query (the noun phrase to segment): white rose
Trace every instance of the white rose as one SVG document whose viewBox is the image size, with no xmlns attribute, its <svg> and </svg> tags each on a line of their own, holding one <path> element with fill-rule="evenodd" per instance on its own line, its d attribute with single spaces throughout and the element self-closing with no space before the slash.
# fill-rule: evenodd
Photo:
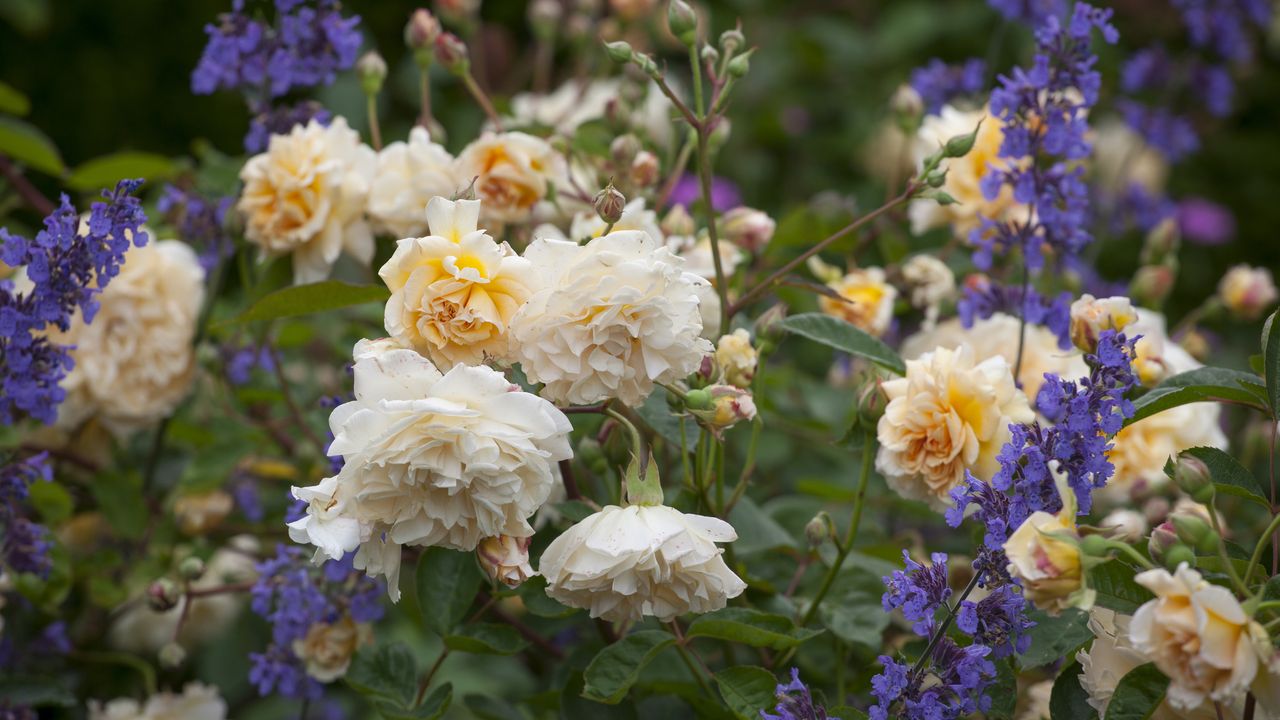
<svg viewBox="0 0 1280 720">
<path fill-rule="evenodd" d="M 886 281 L 884 271 L 877 267 L 852 270 L 839 279 L 826 283 L 841 299 L 820 295 L 818 299 L 820 310 L 829 315 L 842 319 L 869 334 L 878 337 L 887 331 L 892 320 L 897 290 Z"/>
<path fill-rule="evenodd" d="M 906 362 L 906 376 L 886 381 L 880 386 L 889 401 L 876 429 L 880 445 L 875 465 L 890 487 L 905 497 L 924 501 L 941 510 L 951 504 L 950 490 L 963 481 L 966 469 L 988 480 L 998 467 L 996 455 L 1010 437 L 1009 424 L 1030 422 L 1035 418 L 1024 394 L 1015 386 L 1008 363 L 999 355 L 975 364 L 973 351 L 964 345 L 957 350 L 941 348 Z"/>
<path fill-rule="evenodd" d="M 227 716 L 227 704 L 220 696 L 216 688 L 196 682 L 185 684 L 182 694 L 164 692 L 153 695 L 143 703 L 127 698 L 115 699 L 104 704 L 90 699 L 88 706 L 90 720 L 225 720 Z"/>
<path fill-rule="evenodd" d="M 932 327 L 936 321 L 941 305 L 954 297 L 956 289 L 955 275 L 946 264 L 932 255 L 921 254 L 910 257 L 902 266 L 902 276 L 910 290 L 910 300 L 913 307 L 924 310 L 926 315 L 925 326 Z"/>
<path fill-rule="evenodd" d="M 757 254 L 761 253 L 772 238 L 776 229 L 776 222 L 767 214 L 762 211 L 743 206 L 729 210 L 721 219 L 723 237 L 750 252 Z"/>
<path fill-rule="evenodd" d="M 368 207 L 370 216 L 377 228 L 397 238 L 404 238 L 422 235 L 427 228 L 426 207 L 433 197 L 451 197 L 467 183 L 460 182 L 454 174 L 453 157 L 441 146 L 431 141 L 427 129 L 420 127 L 411 129 L 408 143 L 397 141 L 388 145 L 378 154 L 376 171 L 369 194 Z"/>
<path fill-rule="evenodd" d="M 619 220 L 613 226 L 610 232 L 633 230 L 642 231 L 658 241 L 664 238 L 655 211 L 646 208 L 645 198 L 637 198 L 627 203 Z M 592 208 L 575 214 L 567 237 L 560 236 L 564 239 L 582 242 L 601 236 L 608 226 Z"/>
<path fill-rule="evenodd" d="M 1173 575 L 1163 568 L 1145 571 L 1135 576 L 1135 581 L 1152 591 L 1157 596 L 1136 610 L 1129 631 L 1129 638 L 1135 648 L 1153 662 L 1169 679 L 1168 702 L 1177 709 L 1193 709 L 1208 701 L 1231 703 L 1244 694 L 1271 653 L 1270 640 L 1265 630 L 1245 613 L 1238 600 L 1225 588 L 1209 583 L 1183 562 Z"/>
<path fill-rule="evenodd" d="M 695 371 L 712 345 L 699 335 L 703 329 L 698 290 L 706 281 L 681 269 L 681 261 L 654 239 L 641 232 L 625 231 L 602 236 L 583 246 L 552 239 L 537 239 L 524 254 L 540 273 L 540 287 L 512 320 L 513 351 L 531 381 L 544 383 L 543 396 L 557 403 L 588 404 L 616 397 L 630 406 L 640 405 L 656 383 L 670 383 Z"/>
<path fill-rule="evenodd" d="M 100 418 L 106 427 L 119 437 L 157 422 L 172 413 L 189 392 L 196 368 L 192 344 L 205 293 L 203 270 L 194 251 L 181 241 L 165 240 L 129 249 L 119 273 L 97 297 L 99 308 L 91 323 L 86 324 L 78 313 L 66 333 L 52 332 L 52 341 L 75 347 L 70 353 L 76 364 L 61 382 L 68 395 L 59 410 L 58 424 L 69 428 L 92 416 Z"/>
<path fill-rule="evenodd" d="M 685 261 L 685 270 L 713 282 L 716 277 L 714 256 L 709 236 L 704 235 L 697 239 L 690 237 L 671 237 L 667 239 L 667 246 Z M 718 239 L 721 268 L 726 278 L 730 278 L 743 263 L 747 261 L 748 255 L 738 246 L 726 239 Z"/>
<path fill-rule="evenodd" d="M 976 321 L 971 328 L 965 329 L 959 319 L 947 320 L 930 329 L 908 337 L 901 346 L 901 355 L 907 359 L 914 359 L 939 347 L 955 348 L 965 343 L 972 348 L 977 362 L 998 356 L 1004 358 L 1010 367 L 1015 365 L 1018 351 L 1020 324 L 1017 318 L 997 312 L 991 318 Z M 1044 374 L 1050 372 L 1070 381 L 1086 375 L 1089 371 L 1079 352 L 1059 348 L 1056 336 L 1045 327 L 1028 325 L 1018 381 L 1028 398 L 1035 398 L 1044 380 Z"/>
<path fill-rule="evenodd" d="M 950 106 L 943 106 L 938 115 L 925 116 L 914 145 L 915 164 L 919 168 L 926 157 L 934 153 L 953 137 L 971 134 L 981 123 L 972 150 L 963 157 L 944 160 L 940 169 L 946 171 L 946 181 L 940 189 L 959 202 L 944 206 L 933 200 L 917 199 L 909 204 L 908 213 L 913 233 L 920 234 L 932 228 L 950 224 L 956 237 L 967 239 L 969 231 L 977 227 L 982 217 L 1000 220 L 1012 213 L 1016 205 L 1010 187 L 1003 188 L 995 200 L 988 200 L 981 188 L 981 181 L 991 168 L 1006 168 L 1008 163 L 998 156 L 1003 139 L 1003 123 L 984 109 L 965 113 Z"/>
<path fill-rule="evenodd" d="M 405 346 L 414 348 L 445 368 L 461 363 L 479 364 L 490 358 L 501 359 L 508 355 L 508 330 L 513 316 L 533 292 L 534 274 L 529 262 L 475 227 L 480 201 L 450 201 L 438 196 L 429 203 L 433 234 L 429 237 L 400 239 L 392 256 L 378 272 L 392 293 L 385 306 L 384 321 L 387 333 Z"/>
<path fill-rule="evenodd" d="M 584 123 L 604 117 L 611 101 L 617 102 L 624 94 L 624 81 L 616 78 L 585 81 L 571 80 L 547 94 L 519 93 L 511 98 L 511 115 L 516 124 L 536 124 L 553 128 L 559 134 L 570 136 Z M 632 128 L 647 133 L 658 145 L 667 145 L 672 133 L 670 118 L 672 110 L 670 103 L 654 83 L 649 83 L 644 100 L 625 114 Z"/>
<path fill-rule="evenodd" d="M 240 174 L 244 187 L 237 207 L 246 220 L 245 237 L 268 257 L 292 254 L 295 284 L 325 280 L 339 254 L 344 251 L 366 265 L 374 254 L 372 229 L 364 218 L 365 206 L 378 160 L 373 150 L 360 142 L 359 135 L 348 127 L 344 118 L 337 117 L 326 127 L 315 121 L 294 127 L 290 134 L 272 136 L 267 151 L 248 160 Z"/>
<path fill-rule="evenodd" d="M 491 224 L 522 222 L 529 219 L 536 204 L 546 197 L 551 179 L 565 176 L 564 160 L 547 142 L 539 138 L 519 132 L 486 133 L 465 148 L 455 161 L 454 174 L 464 186 L 474 180 L 476 197 L 482 201 L 485 221 Z"/>
<path fill-rule="evenodd" d="M 1106 515 L 1099 523 L 1099 527 L 1111 531 L 1111 537 L 1124 542 L 1135 543 L 1143 539 L 1147 534 L 1150 528 L 1146 516 L 1139 511 L 1122 508 L 1113 511 Z"/>
<path fill-rule="evenodd" d="M 527 519 L 545 502 L 555 482 L 554 464 L 573 455 L 566 438 L 571 426 L 564 414 L 542 398 L 520 391 L 491 367 L 458 365 L 443 375 L 424 357 L 389 340 L 361 340 L 354 349 L 355 400 L 337 407 L 329 419 L 335 437 L 329 452 L 342 455 L 346 463 L 340 473 L 311 488 L 294 488 L 294 495 L 308 503 L 307 515 L 289 525 L 292 539 L 317 546 L 317 561 L 326 556 L 336 559 L 359 547 L 354 564 L 372 575 L 387 575 L 389 595 L 397 600 L 400 546 L 439 546 L 471 552 L 484 537 L 505 534 L 523 538 L 534 533 Z"/>
<path fill-rule="evenodd" d="M 636 621 L 651 615 L 666 623 L 687 612 L 704 613 L 724 608 L 728 600 L 741 594 L 747 585 L 726 566 L 717 543 L 737 540 L 733 526 L 717 518 L 682 513 L 668 506 L 632 506 L 627 507 L 609 506 L 579 522 L 554 540 L 541 556 L 538 572 L 548 579 L 547 594 L 565 605 L 589 610 L 591 616 L 614 622 Z"/>
</svg>

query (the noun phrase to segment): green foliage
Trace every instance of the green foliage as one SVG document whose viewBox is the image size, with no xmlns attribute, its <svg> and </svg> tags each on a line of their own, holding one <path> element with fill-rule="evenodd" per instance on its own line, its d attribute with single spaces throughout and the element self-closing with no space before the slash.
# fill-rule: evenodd
<svg viewBox="0 0 1280 720">
<path fill-rule="evenodd" d="M 482 578 L 471 554 L 436 547 L 432 547 L 423 552 L 418 564 L 416 574 L 417 595 L 422 619 L 427 627 L 443 637 L 449 636 L 454 628 L 462 621 L 480 588 Z"/>
<path fill-rule="evenodd" d="M 61 175 L 66 172 L 66 167 L 56 146 L 42 131 L 27 122 L 11 117 L 0 116 L 0 153 L 43 173 L 51 175 Z"/>
<path fill-rule="evenodd" d="M 1147 601 L 1153 599 L 1153 594 L 1133 580 L 1134 570 L 1119 560 L 1112 560 L 1088 570 L 1090 586 L 1097 592 L 1096 605 L 1121 613 L 1131 614 Z"/>
<path fill-rule="evenodd" d="M 1050 697 L 1050 712 L 1052 720 L 1097 720 L 1097 714 L 1088 701 L 1088 694 L 1080 682 L 1080 676 L 1083 671 L 1078 661 L 1071 657 L 1055 680 Z"/>
<path fill-rule="evenodd" d="M 1067 609 L 1055 617 L 1038 610 L 1031 611 L 1030 617 L 1036 624 L 1029 632 L 1031 643 L 1026 652 L 1018 656 L 1019 664 L 1024 668 L 1038 667 L 1072 655 L 1079 646 L 1092 640 L 1093 635 L 1088 626 L 1089 613 L 1074 609 Z"/>
<path fill-rule="evenodd" d="M 675 642 L 675 638 L 668 632 L 656 630 L 643 630 L 631 634 L 604 648 L 591 662 L 584 673 L 583 697 L 600 703 L 615 704 L 620 702 L 637 680 L 644 667 Z"/>
<path fill-rule="evenodd" d="M 120 180 L 128 178 L 140 178 L 152 181 L 169 180 L 181 170 L 179 164 L 167 157 L 153 153 L 143 152 L 124 151 L 100 157 L 86 162 L 76 167 L 67 178 L 66 182 L 69 187 L 84 192 L 95 192 L 99 189 L 112 187 Z"/>
<path fill-rule="evenodd" d="M 15 88 L 3 82 L 0 82 L 0 113 L 5 113 L 17 116 L 26 116 L 30 109 L 30 102 L 26 95 L 22 93 Z"/>
<path fill-rule="evenodd" d="M 787 650 L 820 635 L 821 631 L 799 628 L 789 618 L 748 608 L 729 607 L 719 611 L 700 616 L 692 622 L 686 634 L 689 637 L 707 637 L 777 650 Z"/>
<path fill-rule="evenodd" d="M 1164 380 L 1134 402 L 1135 414 L 1125 422 L 1126 426 L 1161 411 L 1191 403 L 1209 401 L 1228 401 L 1260 408 L 1265 408 L 1265 401 L 1250 386 L 1256 386 L 1257 377 L 1251 373 L 1223 368 L 1203 367 L 1180 373 Z"/>
<path fill-rule="evenodd" d="M 1240 497 L 1269 509 L 1270 504 L 1255 476 L 1235 458 L 1221 449 L 1210 447 L 1195 447 L 1182 451 L 1204 462 L 1211 474 L 1215 488 L 1218 493 Z M 1166 463 L 1165 472 L 1172 478 L 1173 466 L 1172 460 Z"/>
<path fill-rule="evenodd" d="M 1135 668 L 1126 674 L 1116 687 L 1109 703 L 1104 720 L 1148 720 L 1163 700 L 1170 680 L 1160 672 L 1152 662 Z"/>
<path fill-rule="evenodd" d="M 326 312 L 363 304 L 384 302 L 389 296 L 389 292 L 384 285 L 356 285 L 336 280 L 329 280 L 316 283 L 286 287 L 263 296 L 237 316 L 233 323 L 247 323 Z"/>
<path fill-rule="evenodd" d="M 715 673 L 715 682 L 725 703 L 729 706 L 739 720 L 757 720 L 760 710 L 773 707 L 775 689 L 777 684 L 774 675 L 766 669 L 755 666 L 735 666 Z"/>
<path fill-rule="evenodd" d="M 898 375 L 905 373 L 905 364 L 899 355 L 878 339 L 840 319 L 819 313 L 806 313 L 787 317 L 780 323 L 780 327 L 784 330 L 843 352 L 862 357 Z"/>
<path fill-rule="evenodd" d="M 476 623 L 463 626 L 445 637 L 445 645 L 453 650 L 479 654 L 510 655 L 525 649 L 529 644 L 514 628 L 508 625 L 492 623 Z"/>
</svg>

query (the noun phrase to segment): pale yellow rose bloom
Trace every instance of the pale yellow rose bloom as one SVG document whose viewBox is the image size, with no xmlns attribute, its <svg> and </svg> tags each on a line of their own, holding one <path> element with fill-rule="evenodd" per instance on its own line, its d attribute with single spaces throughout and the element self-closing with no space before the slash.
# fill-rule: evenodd
<svg viewBox="0 0 1280 720">
<path fill-rule="evenodd" d="M 828 282 L 827 286 L 838 295 L 839 299 L 823 295 L 818 297 L 820 310 L 829 315 L 842 319 L 869 334 L 878 337 L 887 331 L 893 316 L 894 302 L 897 296 L 897 289 L 887 282 L 884 271 L 877 267 L 852 270 L 838 279 Z"/>
</svg>

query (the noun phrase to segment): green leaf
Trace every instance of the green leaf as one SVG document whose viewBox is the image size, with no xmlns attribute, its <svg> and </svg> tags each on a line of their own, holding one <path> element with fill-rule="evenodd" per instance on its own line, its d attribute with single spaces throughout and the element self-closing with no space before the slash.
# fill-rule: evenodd
<svg viewBox="0 0 1280 720">
<path fill-rule="evenodd" d="M 401 708 L 412 708 L 417 688 L 417 666 L 409 647 L 402 642 L 395 642 L 373 649 L 367 649 L 357 653 L 345 677 L 347 684 L 360 693 L 374 699 L 387 701 Z"/>
<path fill-rule="evenodd" d="M 446 646 L 457 651 L 480 654 L 509 655 L 519 652 L 527 647 L 529 643 L 515 629 L 508 625 L 488 623 L 477 623 L 462 627 L 444 638 Z"/>
<path fill-rule="evenodd" d="M 1169 682 L 1168 678 L 1156 668 L 1152 662 L 1133 669 L 1122 678 L 1116 687 L 1106 711 L 1105 720 L 1147 720 L 1163 702 Z"/>
<path fill-rule="evenodd" d="M 1217 492 L 1247 499 L 1269 509 L 1270 504 L 1255 476 L 1231 455 L 1217 448 L 1211 447 L 1193 447 L 1182 452 L 1203 461 L 1210 471 L 1215 488 Z M 1165 472 L 1172 478 L 1173 464 L 1170 460 L 1165 467 Z"/>
<path fill-rule="evenodd" d="M 386 700 L 379 700 L 375 704 L 380 715 L 387 720 L 437 720 L 445 715 L 452 701 L 452 683 L 444 683 L 427 695 L 421 704 L 413 707 L 399 705 L 395 702 Z"/>
<path fill-rule="evenodd" d="M 1009 720 L 1013 718 L 1018 698 L 1016 674 L 1010 659 L 995 662 L 997 673 L 987 693 L 992 700 L 991 708 L 984 714 L 984 720 Z"/>
<path fill-rule="evenodd" d="M 740 537 L 734 544 L 734 550 L 739 557 L 761 551 L 782 547 L 791 547 L 797 544 L 784 528 L 762 510 L 749 497 L 742 497 L 731 511 L 728 519 Z"/>
<path fill-rule="evenodd" d="M 1265 379 L 1266 395 L 1273 417 L 1280 417 L 1280 325 L 1274 322 L 1280 310 L 1268 317 L 1262 333 L 1263 373 Z"/>
<path fill-rule="evenodd" d="M 1072 657 L 1055 681 L 1051 692 L 1050 703 L 1050 716 L 1052 720 L 1097 720 L 1097 713 L 1089 703 L 1088 693 L 1080 683 L 1081 665 Z"/>
<path fill-rule="evenodd" d="M 584 678 L 582 673 L 573 672 L 568 678 L 560 696 L 559 719 L 567 720 L 636 720 L 637 714 L 633 703 L 611 705 L 595 702 L 584 697 Z"/>
<path fill-rule="evenodd" d="M 28 706 L 32 707 L 51 706 L 73 707 L 77 702 L 70 678 L 43 675 L 10 675 L 0 678 L 0 701 L 13 706 Z"/>
<path fill-rule="evenodd" d="M 1245 383 L 1256 383 L 1257 379 L 1253 374 L 1241 371 L 1214 367 L 1202 367 L 1169 377 L 1134 402 L 1135 414 L 1124 423 L 1130 425 L 1163 410 L 1195 402 L 1227 400 L 1264 409 L 1263 399 L 1246 387 Z"/>
<path fill-rule="evenodd" d="M 66 167 L 57 149 L 49 138 L 35 126 L 12 117 L 0 117 L 0 152 L 33 169 L 55 176 L 65 173 Z"/>
<path fill-rule="evenodd" d="M 26 95 L 15 88 L 3 82 L 0 82 L 0 112 L 18 116 L 23 116 L 27 115 L 30 109 L 30 102 Z"/>
<path fill-rule="evenodd" d="M 1089 570 L 1089 585 L 1097 592 L 1096 605 L 1127 614 L 1132 614 L 1143 604 L 1154 597 L 1148 590 L 1135 582 L 1133 578 L 1135 571 L 1127 565 L 1117 560 L 1112 560 Z"/>
<path fill-rule="evenodd" d="M 389 296 L 388 290 L 382 285 L 357 285 L 335 280 L 329 280 L 316 283 L 286 287 L 267 294 L 227 323 L 244 323 L 325 312 L 367 303 L 384 302 Z"/>
<path fill-rule="evenodd" d="M 716 673 L 714 677 L 722 697 L 729 707 L 740 720 L 758 720 L 760 710 L 773 707 L 775 700 L 776 677 L 764 668 L 753 666 L 734 666 Z"/>
<path fill-rule="evenodd" d="M 594 514 L 595 510 L 588 504 L 580 500 L 569 500 L 555 505 L 556 511 L 567 520 L 572 523 L 577 523 Z"/>
<path fill-rule="evenodd" d="M 416 583 L 420 608 L 425 625 L 443 637 L 448 636 L 464 617 L 481 586 L 482 578 L 476 566 L 473 555 L 433 546 L 423 553 L 417 566 Z"/>
<path fill-rule="evenodd" d="M 141 478 L 137 474 L 105 473 L 98 476 L 90 486 L 90 490 L 107 520 L 115 532 L 125 539 L 137 539 L 142 537 L 148 526 L 147 506 L 142 490 Z"/>
<path fill-rule="evenodd" d="M 583 697 L 600 703 L 615 704 L 621 701 L 638 679 L 642 669 L 660 653 L 676 641 L 669 632 L 657 630 L 643 630 L 631 634 L 606 647 L 595 656 L 584 672 Z"/>
<path fill-rule="evenodd" d="M 46 524 L 57 524 L 70 517 L 74 508 L 73 500 L 69 492 L 60 484 L 54 481 L 33 483 L 29 486 L 28 500 Z"/>
<path fill-rule="evenodd" d="M 805 313 L 785 318 L 779 325 L 784 330 L 838 350 L 865 358 L 878 365 L 899 375 L 905 374 L 905 365 L 901 357 L 881 341 L 844 321 L 821 313 Z"/>
<path fill-rule="evenodd" d="M 842 720 L 865 720 L 869 717 L 866 712 L 850 706 L 845 705 L 834 707 L 828 710 L 829 716 L 839 718 Z"/>
<path fill-rule="evenodd" d="M 1038 610 L 1031 613 L 1030 617 L 1036 624 L 1028 633 L 1032 641 L 1026 652 L 1019 656 L 1020 666 L 1025 669 L 1038 667 L 1065 657 L 1081 645 L 1094 637 L 1088 626 L 1089 613 L 1074 609 L 1069 609 L 1054 617 Z"/>
<path fill-rule="evenodd" d="M 527 610 L 534 615 L 547 618 L 560 618 L 568 616 L 580 611 L 576 608 L 567 607 L 546 595 L 546 579 L 539 575 L 530 578 L 521 585 L 518 590 L 519 597 Z"/>
<path fill-rule="evenodd" d="M 745 644 L 754 647 L 763 647 L 775 650 L 787 650 L 823 633 L 822 631 L 796 627 L 795 623 L 789 618 L 748 608 L 729 607 L 712 613 L 703 615 L 694 620 L 686 633 L 688 637 L 707 637 Z"/>
<path fill-rule="evenodd" d="M 890 616 L 883 611 L 881 599 L 883 588 L 882 575 L 855 564 L 856 558 L 849 558 L 845 568 L 836 577 L 818 612 L 818 619 L 835 635 L 845 642 L 871 650 L 879 650 L 882 644 L 884 631 L 889 624 Z"/>
<path fill-rule="evenodd" d="M 138 178 L 153 181 L 169 179 L 179 172 L 179 165 L 166 156 L 145 152 L 124 151 L 92 159 L 76 167 L 66 181 L 67 185 L 76 190 L 95 193 L 98 189 L 114 187 L 117 182 L 123 179 Z"/>
<path fill-rule="evenodd" d="M 524 713 L 517 707 L 499 698 L 490 695 L 468 694 L 463 698 L 465 707 L 480 720 L 515 720 L 526 717 Z"/>
<path fill-rule="evenodd" d="M 643 404 L 636 409 L 637 413 L 651 429 L 664 439 L 678 455 L 681 447 L 681 418 L 673 413 L 667 401 L 667 391 L 651 392 Z M 689 418 L 684 421 L 684 447 L 691 453 L 695 447 L 698 439 L 699 428 L 696 422 Z"/>
</svg>

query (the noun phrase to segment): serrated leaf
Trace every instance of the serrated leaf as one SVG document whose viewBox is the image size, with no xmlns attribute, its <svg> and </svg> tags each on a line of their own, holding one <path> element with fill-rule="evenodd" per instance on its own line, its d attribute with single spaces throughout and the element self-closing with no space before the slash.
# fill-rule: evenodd
<svg viewBox="0 0 1280 720">
<path fill-rule="evenodd" d="M 664 439 L 678 455 L 681 445 L 681 418 L 673 413 L 667 401 L 667 392 L 658 391 L 650 394 L 642 405 L 636 408 L 637 413 L 651 429 Z M 696 447 L 699 432 L 697 423 L 688 418 L 684 423 L 684 446 L 690 453 Z"/>
<path fill-rule="evenodd" d="M 419 560 L 415 578 L 420 608 L 424 622 L 427 627 L 443 637 L 450 635 L 452 631 L 465 616 L 481 586 L 482 579 L 472 554 L 435 547 L 425 550 Z"/>
<path fill-rule="evenodd" d="M 95 192 L 100 189 L 112 187 L 120 180 L 130 178 L 140 178 L 152 181 L 164 180 L 172 177 L 179 172 L 179 166 L 172 159 L 158 154 L 145 152 L 123 151 L 92 159 L 76 167 L 71 173 L 66 182 L 69 187 L 86 192 Z"/>
<path fill-rule="evenodd" d="M 445 637 L 445 644 L 450 648 L 458 651 L 478 654 L 509 655 L 519 652 L 527 647 L 528 643 L 515 629 L 508 625 L 488 623 L 475 623 L 458 629 L 453 633 Z"/>
<path fill-rule="evenodd" d="M 724 701 L 740 720 L 758 720 L 761 710 L 773 707 L 775 701 L 776 677 L 766 669 L 755 666 L 735 666 L 715 673 L 714 678 Z"/>
<path fill-rule="evenodd" d="M 14 160 L 46 174 L 59 176 L 65 173 L 66 167 L 55 145 L 44 133 L 34 126 L 17 118 L 0 116 L 0 153 L 8 156 Z"/>
<path fill-rule="evenodd" d="M 1031 641 L 1027 651 L 1018 657 L 1020 666 L 1024 669 L 1038 667 L 1065 657 L 1077 647 L 1093 638 L 1093 634 L 1088 627 L 1089 613 L 1074 609 L 1067 609 L 1055 617 L 1038 610 L 1032 612 L 1029 617 L 1037 624 L 1028 631 Z"/>
<path fill-rule="evenodd" d="M 372 284 L 357 285 L 335 280 L 329 280 L 316 283 L 286 287 L 266 294 L 235 318 L 226 322 L 234 324 L 245 323 L 325 312 L 368 303 L 383 302 L 390 296 L 385 286 Z"/>
<path fill-rule="evenodd" d="M 606 647 L 595 656 L 584 672 L 583 697 L 600 703 L 613 704 L 620 702 L 635 683 L 644 667 L 675 641 L 674 636 L 663 630 L 643 630 L 631 634 Z"/>
<path fill-rule="evenodd" d="M 1054 682 L 1050 698 L 1050 720 L 1097 720 L 1097 713 L 1089 703 L 1088 693 L 1080 683 L 1081 665 L 1072 657 L 1069 663 L 1065 666 Z"/>
<path fill-rule="evenodd" d="M 878 339 L 840 319 L 820 313 L 805 313 L 785 318 L 779 325 L 783 330 L 847 353 L 865 358 L 878 365 L 899 375 L 905 374 L 905 363 L 899 355 Z"/>
<path fill-rule="evenodd" d="M 1135 668 L 1127 673 L 1116 686 L 1106 710 L 1105 720 L 1148 720 L 1163 701 L 1170 681 L 1152 662 Z"/>
<path fill-rule="evenodd" d="M 691 623 L 686 634 L 689 637 L 706 637 L 730 641 L 756 647 L 763 647 L 778 650 L 787 650 L 821 634 L 822 631 L 796 627 L 795 623 L 788 617 L 763 612 L 748 608 L 731 607 L 700 616 Z"/>
<path fill-rule="evenodd" d="M 1089 572 L 1089 585 L 1097 592 L 1096 601 L 1097 605 L 1126 614 L 1132 614 L 1143 604 L 1154 597 L 1148 590 L 1134 581 L 1134 570 L 1118 560 L 1113 560 L 1092 568 Z"/>
<path fill-rule="evenodd" d="M 0 81 L 0 112 L 6 113 L 17 116 L 26 116 L 30 110 L 30 102 L 27 96 L 12 86 Z"/>
<path fill-rule="evenodd" d="M 882 576 L 857 564 L 857 558 L 851 557 L 846 562 L 846 567 L 838 574 L 818 612 L 818 618 L 833 634 L 848 643 L 871 650 L 879 650 L 882 644 L 884 631 L 890 622 L 890 615 L 884 612 L 882 605 L 883 583 Z"/>
<path fill-rule="evenodd" d="M 1183 451 L 1205 463 L 1209 470 L 1217 492 L 1247 499 L 1269 509 L 1270 504 L 1255 476 L 1232 456 L 1220 449 L 1213 447 L 1194 447 Z M 1173 465 L 1170 461 L 1165 468 L 1166 474 L 1172 477 Z"/>
<path fill-rule="evenodd" d="M 1253 374 L 1241 371 L 1212 367 L 1202 367 L 1172 376 L 1168 378 L 1134 401 L 1135 414 L 1125 422 L 1126 426 L 1164 410 L 1195 402 L 1226 400 L 1265 409 L 1264 400 L 1241 383 L 1256 383 L 1257 379 Z"/>
<path fill-rule="evenodd" d="M 361 650 L 355 657 L 345 676 L 345 682 L 358 692 L 375 699 L 388 701 L 403 709 L 411 707 L 415 698 L 417 687 L 417 664 L 408 646 L 401 642 L 394 642 L 376 648 Z"/>
</svg>

